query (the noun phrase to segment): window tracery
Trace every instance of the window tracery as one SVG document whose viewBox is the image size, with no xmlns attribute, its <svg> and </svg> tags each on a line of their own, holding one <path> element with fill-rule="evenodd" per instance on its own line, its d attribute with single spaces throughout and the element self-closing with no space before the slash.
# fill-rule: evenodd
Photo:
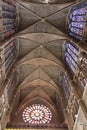
<svg viewBox="0 0 87 130">
<path fill-rule="evenodd" d="M 23 116 L 22 114 L 24 122 L 27 123 L 34 125 L 37 125 L 50 123 L 50 122 L 52 119 L 52 112 L 51 111 L 47 106 L 39 104 L 34 104 L 30 106 L 25 108 L 23 112 Z"/>
<path fill-rule="evenodd" d="M 0 27 L 1 35 L 2 33 L 1 39 L 7 38 L 8 37 L 14 33 L 15 33 L 16 29 L 17 15 L 17 10 L 15 4 L 15 2 L 11 1 L 10 2 L 6 0 L 1 0 L 0 5 L 1 5 L 0 9 L 1 17 L 0 21 L 1 29 Z"/>
<path fill-rule="evenodd" d="M 86 21 L 87 7 L 87 2 L 84 3 L 79 5 L 74 6 L 71 10 L 69 16 L 68 27 L 69 33 L 70 35 L 78 40 L 82 40 L 85 36 L 85 32 L 84 32 L 86 25 Z"/>
<path fill-rule="evenodd" d="M 78 71 L 78 65 L 77 65 L 79 54 L 79 48 L 70 42 L 68 41 L 66 41 L 65 46 L 65 60 L 71 71 L 75 76 L 77 69 Z"/>
</svg>

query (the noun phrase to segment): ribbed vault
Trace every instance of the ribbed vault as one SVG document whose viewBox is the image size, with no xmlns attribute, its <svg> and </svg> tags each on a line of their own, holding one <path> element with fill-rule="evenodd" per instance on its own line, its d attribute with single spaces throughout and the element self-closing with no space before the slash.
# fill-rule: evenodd
<svg viewBox="0 0 87 130">
<path fill-rule="evenodd" d="M 72 2 L 76 0 L 70 0 L 64 1 L 66 0 L 49 0 L 47 1 L 51 4 L 59 4 L 63 3 Z M 26 0 L 26 2 L 35 3 L 39 4 L 42 3 L 46 3 L 46 0 L 37 0 L 39 1 L 35 0 Z M 23 2 L 24 2 L 24 0 L 20 0 Z"/>
<path fill-rule="evenodd" d="M 15 66 L 14 69 L 17 73 L 18 81 L 13 101 L 9 125 L 10 127 L 15 125 L 16 127 L 20 126 L 21 123 L 22 127 L 27 127 L 27 124 L 23 122 L 22 115 L 24 109 L 28 106 L 36 103 L 45 105 L 51 109 L 53 117 L 52 120 L 49 125 L 54 125 L 54 127 L 64 126 L 63 125 L 67 123 L 66 122 L 64 117 L 63 108 L 64 104 L 63 103 L 63 95 L 61 87 L 61 77 L 60 75 L 61 71 L 65 72 L 65 70 L 63 62 L 64 48 L 63 49 L 65 39 L 67 39 L 67 35 L 65 34 L 66 30 L 66 20 L 67 14 L 69 10 L 74 3 L 74 1 L 70 0 L 66 2 L 63 0 L 58 0 L 60 1 L 55 0 L 51 3 L 49 4 L 42 4 L 44 1 L 39 0 L 38 2 L 35 0 L 25 0 L 27 1 L 18 0 L 17 5 L 19 12 L 20 23 L 18 24 L 20 25 L 18 34 L 15 36 L 18 41 L 19 50 L 19 54 L 18 61 Z"/>
</svg>

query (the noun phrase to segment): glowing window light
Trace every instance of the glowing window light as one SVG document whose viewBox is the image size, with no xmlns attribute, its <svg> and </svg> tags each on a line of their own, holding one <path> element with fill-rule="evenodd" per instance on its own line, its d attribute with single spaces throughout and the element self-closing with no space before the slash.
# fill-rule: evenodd
<svg viewBox="0 0 87 130">
<path fill-rule="evenodd" d="M 66 45 L 65 56 L 65 60 L 67 64 L 73 73 L 74 74 L 75 74 L 77 69 L 78 69 L 78 64 L 77 66 L 78 62 L 77 64 L 79 55 L 79 49 L 76 45 L 71 43 L 68 41 L 66 41 Z"/>
<path fill-rule="evenodd" d="M 32 125 L 37 125 L 50 123 L 50 122 L 52 119 L 52 114 L 50 109 L 43 105 L 37 104 L 32 104 L 34 105 L 25 108 L 23 112 L 23 116 L 22 114 L 24 122 L 27 123 L 31 124 Z"/>
<path fill-rule="evenodd" d="M 70 35 L 78 40 L 82 40 L 85 36 L 86 37 L 84 32 L 86 25 L 86 21 L 87 7 L 87 2 L 85 2 L 82 4 L 77 5 L 72 8 L 70 13 L 69 16 L 68 30 Z"/>
<path fill-rule="evenodd" d="M 47 4 L 51 2 L 54 2 L 56 0 L 39 0 L 42 2 Z"/>
</svg>

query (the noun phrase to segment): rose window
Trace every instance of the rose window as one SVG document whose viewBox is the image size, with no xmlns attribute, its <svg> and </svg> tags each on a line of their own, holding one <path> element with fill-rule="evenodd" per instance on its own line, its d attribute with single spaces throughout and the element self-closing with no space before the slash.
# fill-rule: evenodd
<svg viewBox="0 0 87 130">
<path fill-rule="evenodd" d="M 47 107 L 43 105 L 37 104 L 32 104 L 34 105 L 25 108 L 23 112 L 23 119 L 25 123 L 34 124 L 38 125 L 39 124 L 43 124 L 50 123 L 51 119 L 52 119 L 52 115 L 51 110 Z"/>
</svg>

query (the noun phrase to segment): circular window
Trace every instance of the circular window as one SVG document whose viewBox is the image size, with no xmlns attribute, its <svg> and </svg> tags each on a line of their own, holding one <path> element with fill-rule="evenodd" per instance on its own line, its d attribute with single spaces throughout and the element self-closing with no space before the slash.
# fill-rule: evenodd
<svg viewBox="0 0 87 130">
<path fill-rule="evenodd" d="M 25 108 L 23 112 L 23 119 L 25 123 L 34 124 L 34 125 L 37 124 L 35 125 L 40 124 L 45 124 L 50 122 L 52 118 L 52 114 L 50 109 L 47 107 L 43 105 L 37 104 L 32 104 L 34 105 Z"/>
</svg>

